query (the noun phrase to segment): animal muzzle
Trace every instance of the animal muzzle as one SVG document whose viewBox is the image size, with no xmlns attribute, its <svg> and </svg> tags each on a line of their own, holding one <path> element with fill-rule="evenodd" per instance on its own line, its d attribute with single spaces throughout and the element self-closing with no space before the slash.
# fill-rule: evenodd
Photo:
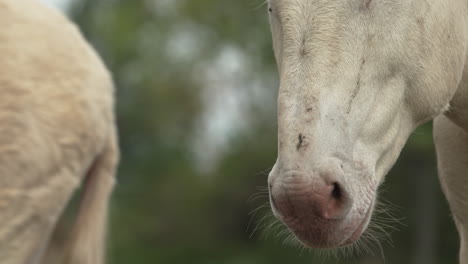
<svg viewBox="0 0 468 264">
<path fill-rule="evenodd" d="M 342 233 L 347 233 L 346 230 L 342 230 L 353 203 L 349 193 L 344 183 L 332 175 L 324 175 L 318 172 L 316 175 L 311 175 L 298 171 L 290 171 L 281 175 L 277 175 L 270 183 L 270 199 L 273 210 L 276 216 L 305 244 L 310 247 L 319 248 L 327 248 L 339 246 L 343 241 L 343 237 L 338 234 Z"/>
</svg>

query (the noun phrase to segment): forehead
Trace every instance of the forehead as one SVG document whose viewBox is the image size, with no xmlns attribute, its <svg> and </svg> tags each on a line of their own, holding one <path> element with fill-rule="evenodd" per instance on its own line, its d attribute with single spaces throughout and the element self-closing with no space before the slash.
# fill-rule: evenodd
<svg viewBox="0 0 468 264">
<path fill-rule="evenodd" d="M 349 0 L 266 0 L 267 3 L 278 7 L 285 7 L 293 5 L 300 5 L 304 6 L 308 5 L 312 6 L 317 5 L 329 5 L 338 4 L 346 2 L 349 2 Z M 355 2 L 358 1 L 364 1 L 362 0 L 350 0 Z M 366 1 L 372 1 L 370 0 L 363 0 Z"/>
<path fill-rule="evenodd" d="M 269 7 L 271 8 L 273 17 L 279 18 L 279 23 L 286 27 L 289 26 L 313 29 L 313 28 L 317 29 L 318 26 L 327 28 L 331 27 L 340 21 L 344 24 L 345 21 L 349 21 L 350 18 L 355 17 L 358 13 L 356 2 L 360 2 L 363 0 L 268 0 Z"/>
<path fill-rule="evenodd" d="M 267 0 L 267 3 L 272 7 L 274 7 L 278 9 L 297 8 L 303 8 L 307 6 L 317 4 L 317 0 Z"/>
<path fill-rule="evenodd" d="M 297 19 L 301 20 L 306 19 L 312 19 L 318 16 L 324 18 L 331 19 L 338 18 L 335 16 L 341 16 L 345 13 L 349 14 L 356 10 L 357 2 L 362 2 L 362 0 L 267 0 L 269 7 L 272 8 L 275 14 L 281 17 L 289 17 L 294 20 Z"/>
<path fill-rule="evenodd" d="M 311 12 L 319 10 L 331 12 L 335 11 L 335 12 L 342 9 L 346 9 L 350 11 L 357 8 L 361 11 L 369 9 L 373 4 L 377 0 L 266 0 L 268 5 L 282 11 L 285 10 L 290 10 L 294 9 Z"/>
</svg>

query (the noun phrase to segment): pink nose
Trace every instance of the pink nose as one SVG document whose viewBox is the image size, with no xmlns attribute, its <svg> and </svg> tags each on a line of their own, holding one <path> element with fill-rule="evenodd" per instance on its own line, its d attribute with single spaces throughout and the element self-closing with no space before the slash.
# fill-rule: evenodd
<svg viewBox="0 0 468 264">
<path fill-rule="evenodd" d="M 319 225 L 325 228 L 328 222 L 344 219 L 348 214 L 352 205 L 352 200 L 345 188 L 342 184 L 332 177 L 328 176 L 325 178 L 318 175 L 307 175 L 303 173 L 294 171 L 283 175 L 270 185 L 270 192 L 272 205 L 283 221 L 288 225 L 295 223 L 293 228 L 304 228 L 307 226 Z"/>
</svg>

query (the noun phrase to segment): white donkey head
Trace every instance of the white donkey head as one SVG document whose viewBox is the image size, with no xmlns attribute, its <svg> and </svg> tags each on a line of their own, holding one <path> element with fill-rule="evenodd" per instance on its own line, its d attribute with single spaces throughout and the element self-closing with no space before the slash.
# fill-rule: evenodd
<svg viewBox="0 0 468 264">
<path fill-rule="evenodd" d="M 376 201 L 376 193 L 386 174 L 395 162 L 409 135 L 420 124 L 447 110 L 461 78 L 465 61 L 467 33 L 466 0 L 269 0 L 268 4 L 275 54 L 280 76 L 278 115 L 279 136 L 277 161 L 269 176 L 270 200 L 274 214 L 307 246 L 317 248 L 334 248 L 351 244 L 359 239 L 368 226 Z"/>
</svg>

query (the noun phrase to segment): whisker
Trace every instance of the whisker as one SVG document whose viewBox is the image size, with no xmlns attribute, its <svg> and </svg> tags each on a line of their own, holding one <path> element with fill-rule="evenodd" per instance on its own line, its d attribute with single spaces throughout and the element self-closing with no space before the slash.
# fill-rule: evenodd
<svg viewBox="0 0 468 264">
<path fill-rule="evenodd" d="M 257 10 L 263 7 L 268 4 L 268 0 L 258 0 L 254 1 L 251 1 L 253 2 L 249 4 L 252 6 L 252 10 L 256 11 Z"/>
<path fill-rule="evenodd" d="M 273 168 L 274 167 L 270 167 L 257 173 L 256 175 L 266 175 L 266 177 L 269 173 Z M 260 188 L 264 189 L 263 188 L 267 190 L 269 189 L 266 187 L 260 187 Z"/>
<path fill-rule="evenodd" d="M 256 201 L 257 200 L 267 198 L 269 197 L 269 194 L 267 193 L 262 193 L 258 192 L 252 195 L 248 198 L 247 202 L 251 203 Z"/>
<path fill-rule="evenodd" d="M 267 201 L 254 209 L 248 214 L 252 216 L 251 221 L 257 222 L 249 237 L 251 237 L 260 230 L 262 239 L 268 239 L 272 237 L 275 240 L 280 240 L 285 246 L 299 249 L 300 254 L 310 251 L 321 260 L 332 258 L 338 259 L 343 258 L 347 259 L 364 255 L 370 255 L 380 258 L 385 262 L 385 256 L 382 243 L 386 243 L 393 247 L 394 244 L 391 238 L 391 233 L 395 231 L 399 231 L 400 227 L 405 225 L 404 222 L 405 218 L 400 216 L 401 208 L 380 196 L 374 210 L 373 215 L 367 229 L 363 234 L 360 240 L 353 244 L 336 249 L 311 249 L 304 246 L 294 234 L 273 215 L 269 202 L 269 195 L 268 188 L 264 187 L 257 187 L 260 191 L 252 195 L 248 201 L 252 202 L 264 199 Z M 328 233 L 324 232 L 320 235 L 326 236 Z"/>
</svg>

